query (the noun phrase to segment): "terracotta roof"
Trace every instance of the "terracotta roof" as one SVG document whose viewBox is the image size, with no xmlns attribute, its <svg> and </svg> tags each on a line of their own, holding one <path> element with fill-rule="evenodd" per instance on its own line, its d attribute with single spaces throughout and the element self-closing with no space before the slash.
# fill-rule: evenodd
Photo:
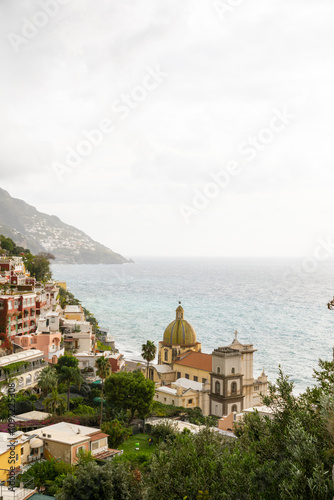
<svg viewBox="0 0 334 500">
<path fill-rule="evenodd" d="M 198 369 L 201 369 L 210 372 L 212 371 L 212 355 L 198 352 L 191 351 L 187 355 L 183 355 L 181 359 L 174 361 L 174 365 L 179 365 L 186 366 Z"/>
<path fill-rule="evenodd" d="M 107 437 L 108 437 L 108 435 L 104 433 L 100 432 L 100 433 L 95 434 L 91 436 L 91 442 L 94 441 Z"/>
</svg>

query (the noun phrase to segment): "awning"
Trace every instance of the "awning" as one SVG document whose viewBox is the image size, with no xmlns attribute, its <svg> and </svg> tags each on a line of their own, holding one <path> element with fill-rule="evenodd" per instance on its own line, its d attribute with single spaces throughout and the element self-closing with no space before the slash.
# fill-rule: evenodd
<svg viewBox="0 0 334 500">
<path fill-rule="evenodd" d="M 30 446 L 33 450 L 34 449 L 38 448 L 43 447 L 43 440 L 39 439 L 40 438 L 36 438 L 31 441 Z"/>
</svg>

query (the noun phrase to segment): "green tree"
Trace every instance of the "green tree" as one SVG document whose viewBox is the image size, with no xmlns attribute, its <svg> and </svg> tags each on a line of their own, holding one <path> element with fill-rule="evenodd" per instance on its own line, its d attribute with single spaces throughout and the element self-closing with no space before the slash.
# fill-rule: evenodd
<svg viewBox="0 0 334 500">
<path fill-rule="evenodd" d="M 137 411 L 139 418 L 143 418 L 151 411 L 155 389 L 155 385 L 153 381 L 146 379 L 141 372 L 121 372 L 113 374 L 106 379 L 105 386 L 105 391 L 107 402 L 118 410 L 129 410 L 132 420 Z"/>
<path fill-rule="evenodd" d="M 154 360 L 156 355 L 156 347 L 153 341 L 147 340 L 146 344 L 142 344 L 142 357 L 147 363 L 146 374 L 146 378 L 149 378 L 149 366 L 150 362 Z"/>
<path fill-rule="evenodd" d="M 34 463 L 25 473 L 20 476 L 20 481 L 27 482 L 33 479 L 35 486 L 39 488 L 44 487 L 46 488 L 46 493 L 53 496 L 61 486 L 67 475 L 73 473 L 73 467 L 70 465 L 63 462 L 64 461 L 53 459 Z"/>
<path fill-rule="evenodd" d="M 110 448 L 117 449 L 132 433 L 132 429 L 128 428 L 124 426 L 116 419 L 109 422 L 105 422 L 102 426 L 101 429 L 104 433 L 108 434 L 108 444 Z"/>
<path fill-rule="evenodd" d="M 57 371 L 58 381 L 65 384 L 67 388 L 67 410 L 70 411 L 70 389 L 71 385 L 77 385 L 79 388 L 83 380 L 80 371 L 78 367 L 78 360 L 73 356 L 65 354 L 65 355 L 59 357 L 58 362 L 55 366 Z"/>
<path fill-rule="evenodd" d="M 47 411 L 49 411 L 53 414 L 62 415 L 64 412 L 66 408 L 66 402 L 62 396 L 58 394 L 57 388 L 54 388 L 51 394 L 46 398 L 45 399 L 43 403 Z"/>
<path fill-rule="evenodd" d="M 50 267 L 50 261 L 56 258 L 50 253 L 41 252 L 35 256 L 31 254 L 25 255 L 25 264 L 28 271 L 30 272 L 31 276 L 35 277 L 37 281 L 46 281 L 51 279 L 52 275 Z"/>
<path fill-rule="evenodd" d="M 49 365 L 44 368 L 43 369 L 39 374 L 37 386 L 41 389 L 44 395 L 45 395 L 51 390 L 57 386 L 57 380 L 58 382 L 57 373 L 54 367 L 50 365 Z"/>
<path fill-rule="evenodd" d="M 103 396 L 104 384 L 105 380 L 108 376 L 110 373 L 110 365 L 108 359 L 103 356 L 100 356 L 96 361 L 97 373 L 96 371 L 97 375 L 101 380 L 102 384 L 101 391 L 101 400 L 100 421 L 100 426 L 102 425 L 103 417 Z"/>
<path fill-rule="evenodd" d="M 143 500 L 142 487 L 140 480 L 136 480 L 129 464 L 121 462 L 117 463 L 110 462 L 101 467 L 92 462 L 82 466 L 77 466 L 75 475 L 70 475 L 64 480 L 62 489 L 57 493 L 56 500 Z"/>
</svg>

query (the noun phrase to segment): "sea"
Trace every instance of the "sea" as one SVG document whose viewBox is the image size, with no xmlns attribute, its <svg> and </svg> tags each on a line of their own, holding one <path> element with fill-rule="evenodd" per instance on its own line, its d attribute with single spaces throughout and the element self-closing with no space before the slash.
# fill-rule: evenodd
<svg viewBox="0 0 334 500">
<path fill-rule="evenodd" d="M 158 345 L 168 324 L 175 319 L 175 311 L 180 301 L 184 310 L 184 317 L 195 329 L 198 341 L 202 343 L 202 352 L 211 353 L 215 348 L 231 344 L 236 329 L 240 343 L 252 343 L 257 350 L 254 354 L 254 376 L 260 375 L 263 369 L 272 383 L 276 381 L 279 365 L 294 384 L 294 392 L 297 394 L 314 385 L 313 370 L 318 367 L 318 358 L 332 360 L 334 343 L 334 311 L 328 309 L 327 304 L 334 296 L 334 262 L 320 262 L 304 259 L 162 258 L 151 258 L 137 257 L 134 264 L 112 265 L 66 265 L 56 264 L 52 266 L 53 278 L 67 282 L 67 287 L 96 318 L 101 327 L 107 327 L 116 340 L 116 347 L 128 359 L 140 359 L 141 347 L 148 339 Z"/>
</svg>

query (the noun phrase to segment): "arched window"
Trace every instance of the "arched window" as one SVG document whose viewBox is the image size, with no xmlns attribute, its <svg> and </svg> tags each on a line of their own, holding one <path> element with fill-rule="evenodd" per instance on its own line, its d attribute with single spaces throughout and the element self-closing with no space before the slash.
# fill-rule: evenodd
<svg viewBox="0 0 334 500">
<path fill-rule="evenodd" d="M 168 361 L 168 350 L 165 350 L 164 353 L 164 360 L 167 361 Z"/>
<path fill-rule="evenodd" d="M 235 373 L 235 369 L 236 368 L 232 367 L 231 372 L 233 375 Z"/>
<path fill-rule="evenodd" d="M 237 412 L 238 411 L 237 406 L 235 403 L 233 406 L 232 404 L 232 407 L 231 411 L 233 412 Z"/>
<path fill-rule="evenodd" d="M 215 392 L 218 394 L 220 394 L 220 385 L 219 381 L 216 381 L 215 386 Z"/>
<path fill-rule="evenodd" d="M 220 374 L 220 367 L 217 367 L 217 373 Z"/>
<path fill-rule="evenodd" d="M 231 392 L 232 394 L 236 394 L 237 392 L 237 386 L 236 382 L 232 382 L 231 387 Z"/>
</svg>

